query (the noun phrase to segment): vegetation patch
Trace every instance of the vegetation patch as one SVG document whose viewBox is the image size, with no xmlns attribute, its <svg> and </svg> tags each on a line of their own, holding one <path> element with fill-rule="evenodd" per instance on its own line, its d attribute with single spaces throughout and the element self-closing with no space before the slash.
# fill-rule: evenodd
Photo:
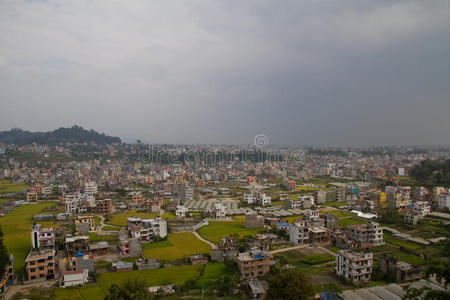
<svg viewBox="0 0 450 300">
<path fill-rule="evenodd" d="M 216 262 L 214 263 L 210 263 L 206 264 L 202 275 L 199 279 L 197 283 L 200 286 L 202 286 L 208 282 L 216 280 L 220 279 L 219 278 L 227 273 L 227 268 L 225 264 L 220 262 Z"/>
<path fill-rule="evenodd" d="M 230 235 L 237 234 L 240 239 L 248 235 L 253 235 L 260 232 L 265 229 L 247 229 L 243 226 L 242 222 L 236 221 L 230 222 L 210 222 L 209 225 L 203 227 L 198 230 L 198 233 L 205 239 L 217 244 L 219 240 L 226 236 L 232 234 Z"/>
<path fill-rule="evenodd" d="M 12 183 L 11 180 L 0 180 L 0 195 L 2 194 L 6 194 L 20 192 L 28 189 L 29 185 L 25 183 Z"/>
<path fill-rule="evenodd" d="M 198 239 L 193 233 L 189 232 L 182 232 L 180 233 L 169 233 L 167 240 L 153 243 L 145 243 L 143 246 L 143 257 L 148 258 L 156 258 L 163 261 L 174 261 L 195 254 L 209 254 L 211 250 L 210 249 L 210 245 Z"/>
<path fill-rule="evenodd" d="M 303 257 L 300 260 L 305 263 L 307 264 L 314 265 L 323 263 L 336 260 L 335 259 L 334 256 L 330 255 L 326 255 L 314 254 L 315 255 L 311 255 Z"/>
</svg>

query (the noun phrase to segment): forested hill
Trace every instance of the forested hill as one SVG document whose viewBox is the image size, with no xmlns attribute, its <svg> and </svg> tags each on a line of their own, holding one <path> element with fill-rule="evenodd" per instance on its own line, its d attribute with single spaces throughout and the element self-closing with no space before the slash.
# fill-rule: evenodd
<svg viewBox="0 0 450 300">
<path fill-rule="evenodd" d="M 98 144 L 105 144 L 120 143 L 121 139 L 118 137 L 114 137 L 99 133 L 93 130 L 86 130 L 79 126 L 75 125 L 69 128 L 59 128 L 55 130 L 47 132 L 35 132 L 25 131 L 21 129 L 12 129 L 8 131 L 0 131 L 0 143 L 23 145 L 35 143 L 40 144 L 56 144 L 70 142 L 94 142 Z"/>
</svg>

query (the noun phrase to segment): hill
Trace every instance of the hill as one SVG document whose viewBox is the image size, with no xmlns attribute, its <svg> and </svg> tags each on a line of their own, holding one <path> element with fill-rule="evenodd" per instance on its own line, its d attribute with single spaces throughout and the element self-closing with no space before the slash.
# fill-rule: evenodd
<svg viewBox="0 0 450 300">
<path fill-rule="evenodd" d="M 93 130 L 86 130 L 79 126 L 75 125 L 69 128 L 59 128 L 55 130 L 47 132 L 36 132 L 24 131 L 24 130 L 15 128 L 8 131 L 0 131 L 0 143 L 23 145 L 35 143 L 40 144 L 56 144 L 70 142 L 94 142 L 98 144 L 104 144 L 121 143 L 121 139 L 117 137 L 108 136 L 103 133 L 101 134 Z"/>
</svg>

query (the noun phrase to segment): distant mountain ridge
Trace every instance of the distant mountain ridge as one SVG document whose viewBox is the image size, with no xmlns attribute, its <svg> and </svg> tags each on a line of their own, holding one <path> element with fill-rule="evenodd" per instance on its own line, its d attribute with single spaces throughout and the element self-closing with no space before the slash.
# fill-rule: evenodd
<svg viewBox="0 0 450 300">
<path fill-rule="evenodd" d="M 56 144 L 70 142 L 77 142 L 81 143 L 86 142 L 94 142 L 98 144 L 104 144 L 121 143 L 121 139 L 118 137 L 114 137 L 99 133 L 93 130 L 86 130 L 80 126 L 75 125 L 69 128 L 59 128 L 52 131 L 44 132 L 35 132 L 25 131 L 21 129 L 15 128 L 8 131 L 0 131 L 0 143 L 9 144 L 25 145 L 34 143 L 41 144 Z"/>
</svg>

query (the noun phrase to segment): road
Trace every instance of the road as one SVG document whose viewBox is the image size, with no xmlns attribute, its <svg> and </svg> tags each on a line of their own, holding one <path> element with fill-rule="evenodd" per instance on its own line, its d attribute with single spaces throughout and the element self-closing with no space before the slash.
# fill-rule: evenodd
<svg viewBox="0 0 450 300">
<path fill-rule="evenodd" d="M 278 253 L 292 250 L 305 248 L 311 246 L 308 244 L 303 244 L 301 245 L 295 246 L 287 248 L 279 249 L 271 251 L 269 251 L 270 254 L 274 254 Z"/>
<path fill-rule="evenodd" d="M 192 233 L 200 240 L 206 243 L 207 243 L 212 246 L 215 246 L 215 244 L 201 237 L 197 232 L 193 231 Z"/>
</svg>

